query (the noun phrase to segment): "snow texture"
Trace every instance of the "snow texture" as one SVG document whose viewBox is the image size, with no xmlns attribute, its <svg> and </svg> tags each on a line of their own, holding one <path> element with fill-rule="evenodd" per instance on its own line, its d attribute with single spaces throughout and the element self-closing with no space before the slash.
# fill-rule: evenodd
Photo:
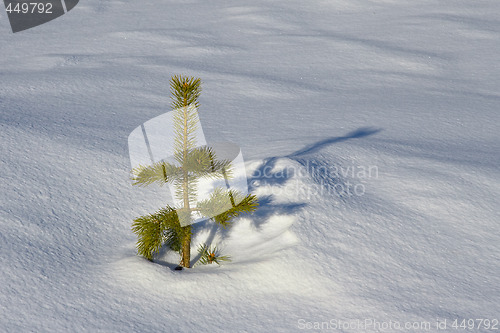
<svg viewBox="0 0 500 333">
<path fill-rule="evenodd" d="M 0 252 L 0 332 L 284 332 L 307 331 L 372 332 L 405 330 L 355 326 L 356 321 L 431 323 L 432 328 L 412 331 L 436 331 L 436 323 L 447 321 L 449 333 L 454 319 L 500 319 L 500 235 L 499 231 L 500 163 L 500 66 L 500 2 L 495 0 L 461 1 L 356 0 L 272 1 L 152 1 L 82 0 L 70 13 L 39 27 L 12 34 L 5 12 L 0 11 Z M 172 74 L 194 75 L 203 79 L 200 114 L 207 142 L 230 141 L 239 145 L 245 159 L 250 191 L 258 195 L 262 206 L 255 214 L 241 217 L 232 229 L 217 232 L 208 222 L 194 225 L 200 232 L 195 242 L 211 241 L 234 259 L 231 263 L 174 271 L 178 259 L 170 253 L 161 253 L 154 264 L 136 255 L 136 238 L 130 229 L 133 218 L 157 210 L 170 199 L 164 188 L 141 189 L 130 186 L 127 139 L 133 128 L 170 110 L 168 80 Z M 350 327 L 333 328 L 338 321 L 348 322 Z M 491 331 L 477 325 L 473 332 Z"/>
</svg>

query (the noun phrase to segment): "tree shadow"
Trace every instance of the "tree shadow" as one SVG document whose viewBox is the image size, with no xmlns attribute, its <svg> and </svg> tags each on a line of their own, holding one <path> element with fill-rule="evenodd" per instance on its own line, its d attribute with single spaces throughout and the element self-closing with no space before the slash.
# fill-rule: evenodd
<svg viewBox="0 0 500 333">
<path fill-rule="evenodd" d="M 178 268 L 180 261 L 180 257 L 179 259 L 179 263 L 172 262 L 167 259 L 166 259 L 168 255 L 172 251 L 168 245 L 164 244 L 163 244 L 157 253 L 153 255 L 153 262 L 160 265 L 168 268 L 173 271 L 174 271 L 177 266 Z"/>
<path fill-rule="evenodd" d="M 346 134 L 346 135 L 338 137 L 331 137 L 314 143 L 285 156 L 277 156 L 268 158 L 257 170 L 255 170 L 248 180 L 250 192 L 264 180 L 266 184 L 273 185 L 282 185 L 294 175 L 293 170 L 285 172 L 273 172 L 277 161 L 282 158 L 290 158 L 304 165 L 304 161 L 301 157 L 308 154 L 314 153 L 326 147 L 334 144 L 352 139 L 362 138 L 373 135 L 383 130 L 371 127 L 363 127 Z"/>
<path fill-rule="evenodd" d="M 360 138 L 372 135 L 377 133 L 381 131 L 381 129 L 377 129 L 372 127 L 362 127 L 343 136 L 339 137 L 331 137 L 317 142 L 284 157 L 294 158 L 299 157 L 306 154 L 313 153 L 327 146 L 352 139 Z"/>
<path fill-rule="evenodd" d="M 349 140 L 367 137 L 375 134 L 381 131 L 382 129 L 371 127 L 361 127 L 342 136 L 326 138 L 298 150 L 288 155 L 271 157 L 264 161 L 262 165 L 252 173 L 248 180 L 249 188 L 249 192 L 253 192 L 258 187 L 262 185 L 279 186 L 283 185 L 296 175 L 293 168 L 275 171 L 276 162 L 283 158 L 289 158 L 296 161 L 303 166 L 311 178 L 323 184 L 333 187 L 338 184 L 338 179 L 332 179 L 331 175 L 319 173 L 317 170 L 321 170 L 322 165 L 316 165 L 310 166 L 314 163 L 303 156 L 314 153 L 328 146 Z M 273 203 L 273 195 L 264 196 L 259 198 L 259 209 L 253 214 L 258 218 L 254 220 L 255 227 L 258 227 L 266 222 L 269 217 L 278 213 L 285 214 L 292 214 L 306 207 L 307 203 L 299 203 L 279 204 Z"/>
</svg>

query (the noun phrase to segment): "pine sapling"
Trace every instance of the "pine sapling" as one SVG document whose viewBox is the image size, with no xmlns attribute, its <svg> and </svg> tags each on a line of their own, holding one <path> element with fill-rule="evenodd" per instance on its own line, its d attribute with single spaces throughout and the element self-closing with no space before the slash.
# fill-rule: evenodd
<svg viewBox="0 0 500 333">
<path fill-rule="evenodd" d="M 173 161 L 169 162 L 163 160 L 147 166 L 140 165 L 132 170 L 133 184 L 139 186 L 147 186 L 154 183 L 161 185 L 168 183 L 175 188 L 176 199 L 182 203 L 177 207 L 167 206 L 152 214 L 145 215 L 135 219 L 132 225 L 132 231 L 138 235 L 137 247 L 138 253 L 148 259 L 153 261 L 153 256 L 165 245 L 179 253 L 181 258 L 180 265 L 186 268 L 190 267 L 191 240 L 193 232 L 191 224 L 196 218 L 194 214 L 209 217 L 215 223 L 224 228 L 230 226 L 233 219 L 243 213 L 251 213 L 257 209 L 258 204 L 256 196 L 249 194 L 245 196 L 238 192 L 230 189 L 217 188 L 204 200 L 198 201 L 197 197 L 198 181 L 205 178 L 216 179 L 227 179 L 232 177 L 232 168 L 231 161 L 217 159 L 214 149 L 207 146 L 198 146 L 196 138 L 196 131 L 199 126 L 197 112 L 199 105 L 198 99 L 201 92 L 201 81 L 197 78 L 178 76 L 172 76 L 170 83 L 172 101 L 174 130 L 174 152 Z M 211 263 L 229 260 L 228 256 L 221 256 L 216 247 L 212 248 L 203 243 L 199 249 L 204 262 Z"/>
</svg>

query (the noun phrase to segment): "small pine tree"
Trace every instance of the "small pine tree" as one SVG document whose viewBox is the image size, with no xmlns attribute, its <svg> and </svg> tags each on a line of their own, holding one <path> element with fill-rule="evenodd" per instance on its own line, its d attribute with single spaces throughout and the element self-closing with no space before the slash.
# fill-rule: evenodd
<svg viewBox="0 0 500 333">
<path fill-rule="evenodd" d="M 199 106 L 198 98 L 201 92 L 201 80 L 196 78 L 180 76 L 172 76 L 170 83 L 174 113 L 173 119 L 174 125 L 174 162 L 160 161 L 148 166 L 140 166 L 132 170 L 133 185 L 146 186 L 156 182 L 161 185 L 168 183 L 175 187 L 176 197 L 183 204 L 179 207 L 167 206 L 153 214 L 149 214 L 135 219 L 132 226 L 132 231 L 138 235 L 137 247 L 138 253 L 151 261 L 162 246 L 167 245 L 171 249 L 180 253 L 181 259 L 180 265 L 186 268 L 190 267 L 191 238 L 193 230 L 191 224 L 194 220 L 193 214 L 197 213 L 203 216 L 210 217 L 212 221 L 225 228 L 231 225 L 231 220 L 241 214 L 256 211 L 258 204 L 256 196 L 249 194 L 245 196 L 238 192 L 230 189 L 216 188 L 207 199 L 197 202 L 197 185 L 199 180 L 203 178 L 221 179 L 231 177 L 231 161 L 217 160 L 216 153 L 213 149 L 207 146 L 197 146 L 196 135 L 198 124 L 197 110 Z M 206 253 L 210 249 L 206 245 L 202 245 Z M 223 261 L 227 257 L 221 256 L 218 261 Z M 211 263 L 212 259 L 206 262 Z"/>
</svg>

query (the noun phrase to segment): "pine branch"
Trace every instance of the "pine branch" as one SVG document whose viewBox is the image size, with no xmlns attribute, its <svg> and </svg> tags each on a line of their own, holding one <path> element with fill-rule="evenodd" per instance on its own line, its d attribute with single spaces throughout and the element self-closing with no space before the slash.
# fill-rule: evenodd
<svg viewBox="0 0 500 333">
<path fill-rule="evenodd" d="M 196 134 L 199 124 L 199 120 L 197 114 L 197 110 L 199 106 L 198 99 L 201 93 L 201 80 L 192 77 L 178 76 L 172 76 L 170 84 L 172 97 L 172 106 L 174 110 L 174 148 L 176 152 L 184 152 L 181 156 L 186 157 L 185 153 L 196 146 Z M 182 166 L 184 163 L 184 158 L 177 160 Z"/>
<path fill-rule="evenodd" d="M 172 97 L 172 108 L 177 109 L 189 105 L 193 104 L 194 107 L 198 108 L 199 106 L 198 98 L 201 93 L 201 81 L 199 78 L 189 77 L 185 77 L 180 75 L 176 75 L 171 78 L 170 86 Z"/>
<path fill-rule="evenodd" d="M 134 181 L 133 185 L 146 186 L 156 182 L 162 185 L 173 180 L 177 179 L 183 175 L 180 168 L 172 164 L 165 162 L 161 161 L 153 164 L 149 166 L 144 166 L 140 165 L 132 170 L 132 180 Z"/>
<path fill-rule="evenodd" d="M 199 211 L 203 216 L 212 217 L 216 216 L 223 212 L 230 210 L 233 207 L 231 203 L 230 191 L 226 190 L 222 188 L 216 188 L 210 195 L 210 197 L 198 203 L 197 207 Z"/>
<path fill-rule="evenodd" d="M 224 227 L 230 225 L 230 221 L 234 218 L 239 216 L 244 213 L 253 213 L 257 209 L 258 205 L 257 196 L 249 194 L 245 197 L 235 206 L 221 214 L 215 216 L 211 219 L 217 223 Z M 233 193 L 233 197 L 237 197 L 237 194 L 234 193 L 234 191 L 230 191 Z M 234 200 L 237 202 L 239 200 Z"/>
<path fill-rule="evenodd" d="M 182 238 L 178 228 L 170 228 L 164 231 L 165 244 L 169 246 L 172 251 L 179 252 L 181 251 L 182 243 Z"/>
<path fill-rule="evenodd" d="M 179 153 L 183 153 L 186 150 L 192 149 L 196 147 L 196 134 L 199 124 L 199 120 L 196 107 L 191 104 L 187 104 L 184 106 L 174 110 L 173 120 L 174 128 L 174 150 Z M 183 159 L 177 159 L 184 154 L 176 154 L 176 158 L 178 163 L 182 164 Z"/>
<path fill-rule="evenodd" d="M 200 178 L 208 178 L 217 179 L 225 177 L 230 178 L 232 177 L 231 161 L 225 160 L 217 160 L 214 150 L 208 146 L 201 147 L 198 147 L 189 151 L 185 160 L 184 166 L 186 169 L 192 176 Z"/>
<path fill-rule="evenodd" d="M 215 246 L 212 248 L 210 247 L 206 244 L 200 244 L 198 247 L 198 253 L 200 254 L 200 258 L 197 263 L 198 264 L 206 265 L 209 264 L 216 263 L 220 266 L 220 262 L 229 261 L 231 261 L 230 256 L 223 256 L 218 248 Z"/>
<path fill-rule="evenodd" d="M 219 188 L 212 193 L 208 199 L 198 203 L 198 208 L 202 215 L 207 216 L 211 216 L 212 220 L 225 228 L 230 224 L 230 220 L 244 213 L 252 213 L 257 209 L 258 205 L 257 196 L 249 194 L 244 197 L 236 191 L 232 190 L 226 190 Z"/>
<path fill-rule="evenodd" d="M 187 178 L 187 182 L 185 182 L 183 177 L 175 180 L 174 183 L 175 192 L 175 196 L 177 200 L 183 201 L 186 196 L 190 204 L 195 204 L 197 200 L 198 179 L 193 176 Z"/>
<path fill-rule="evenodd" d="M 153 214 L 149 214 L 135 219 L 132 225 L 132 231 L 137 234 L 138 238 L 137 245 L 138 254 L 142 255 L 149 260 L 152 260 L 153 254 L 158 252 L 164 242 L 168 242 L 175 245 L 180 243 L 179 234 L 180 227 L 176 211 L 168 206 Z M 169 232 L 169 228 L 173 230 L 173 232 Z"/>
</svg>

